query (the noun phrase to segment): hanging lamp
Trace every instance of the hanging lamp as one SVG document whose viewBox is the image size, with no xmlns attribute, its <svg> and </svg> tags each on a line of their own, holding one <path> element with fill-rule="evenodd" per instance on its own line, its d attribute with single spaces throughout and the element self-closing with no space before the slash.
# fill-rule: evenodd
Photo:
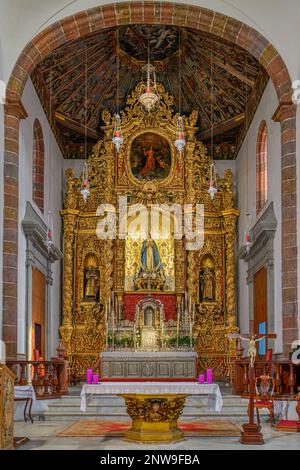
<svg viewBox="0 0 300 470">
<path fill-rule="evenodd" d="M 84 162 L 82 174 L 81 193 L 83 197 L 85 204 L 90 194 L 90 185 L 88 177 L 88 164 Z M 88 104 L 87 97 L 87 51 L 86 49 L 85 71 L 85 125 L 85 159 L 87 159 L 87 102 Z"/>
<path fill-rule="evenodd" d="M 52 221 L 51 212 L 49 209 L 48 214 L 48 223 L 46 241 L 46 245 L 48 252 L 49 252 L 54 245 L 54 244 L 52 236 Z"/>
<path fill-rule="evenodd" d="M 118 154 L 119 153 L 121 145 L 122 145 L 124 139 L 123 138 L 121 127 L 121 122 L 119 113 L 115 114 L 115 121 L 114 132 L 112 140 L 116 148 Z"/>
<path fill-rule="evenodd" d="M 179 29 L 179 51 L 178 80 L 178 89 L 179 111 L 179 115 L 177 121 L 177 128 L 176 139 L 174 143 L 175 146 L 178 151 L 181 152 L 183 151 L 186 144 L 185 136 L 184 131 L 183 119 L 181 115 L 181 32 Z"/>
<path fill-rule="evenodd" d="M 82 177 L 81 192 L 82 195 L 85 202 L 86 202 L 90 194 L 90 185 L 88 177 L 88 165 L 86 162 L 83 167 Z"/>
<path fill-rule="evenodd" d="M 152 111 L 155 107 L 155 106 L 159 99 L 156 86 L 156 71 L 155 67 L 150 62 L 150 32 L 149 30 L 148 41 L 148 62 L 142 69 L 142 81 L 146 77 L 145 92 L 139 97 L 139 101 L 144 108 L 148 112 Z"/>
<path fill-rule="evenodd" d="M 50 70 L 50 85 L 49 108 L 49 130 L 50 134 L 49 139 L 49 153 L 48 186 L 49 190 L 48 203 L 48 208 L 50 208 L 51 195 L 51 161 L 52 163 L 51 156 L 51 145 L 52 141 L 51 134 L 52 110 L 52 91 L 53 93 L 52 87 L 52 66 Z M 53 226 L 52 221 L 51 210 L 49 209 L 47 212 L 47 230 L 45 242 L 46 247 L 49 253 L 54 244 L 52 234 L 52 228 Z M 53 57 L 52 59 L 52 65 L 53 67 Z"/>
<path fill-rule="evenodd" d="M 216 186 L 215 170 L 215 166 L 213 162 L 212 163 L 210 167 L 210 180 L 208 192 L 209 192 L 212 201 L 214 199 L 215 195 L 218 190 Z"/>
<path fill-rule="evenodd" d="M 119 50 L 119 34 L 118 32 L 117 53 L 116 57 L 117 69 L 117 104 L 116 109 L 117 107 L 117 112 L 115 115 L 115 122 L 113 136 L 112 141 L 115 146 L 117 153 L 119 153 L 121 145 L 122 145 L 124 139 L 123 138 L 121 126 L 121 121 L 119 111 L 119 71 L 120 67 Z"/>
<path fill-rule="evenodd" d="M 213 119 L 214 121 L 213 114 L 213 90 L 214 86 L 213 81 L 213 71 L 212 50 L 212 41 L 211 44 L 211 156 L 210 177 L 208 193 L 210 194 L 211 200 L 213 200 L 218 190 L 217 188 L 215 170 L 214 160 L 213 159 L 214 155 L 213 140 L 214 139 L 213 128 L 214 124 Z"/>
<path fill-rule="evenodd" d="M 248 193 L 249 189 L 248 174 L 249 176 L 248 165 L 249 157 L 248 138 L 246 141 L 246 198 L 246 207 L 247 205 L 246 214 L 246 222 L 245 237 L 244 244 L 246 251 L 247 255 L 249 255 L 251 247 L 252 247 L 252 240 L 250 226 L 250 217 L 251 217 L 249 209 L 249 198 Z M 246 85 L 246 128 L 248 132 L 248 92 L 247 83 Z M 248 64 L 247 55 L 246 58 L 246 78 L 248 78 Z"/>
</svg>

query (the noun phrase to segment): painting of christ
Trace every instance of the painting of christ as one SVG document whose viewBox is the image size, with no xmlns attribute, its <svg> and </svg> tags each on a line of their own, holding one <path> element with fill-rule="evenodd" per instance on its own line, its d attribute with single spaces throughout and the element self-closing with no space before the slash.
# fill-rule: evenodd
<svg viewBox="0 0 300 470">
<path fill-rule="evenodd" d="M 137 137 L 133 142 L 131 148 L 130 161 L 130 165 L 133 176 L 139 180 L 150 180 L 154 179 L 161 180 L 165 179 L 169 174 L 171 166 L 171 155 L 170 146 L 166 139 L 156 133 L 150 132 L 146 132 Z"/>
</svg>

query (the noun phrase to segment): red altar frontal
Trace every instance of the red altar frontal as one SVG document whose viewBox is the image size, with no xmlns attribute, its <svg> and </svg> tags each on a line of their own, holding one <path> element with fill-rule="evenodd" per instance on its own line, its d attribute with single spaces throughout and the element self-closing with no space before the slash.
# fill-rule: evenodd
<svg viewBox="0 0 300 470">
<path fill-rule="evenodd" d="M 125 293 L 123 297 L 124 318 L 127 320 L 134 321 L 135 316 L 135 312 L 136 306 L 138 302 L 148 297 L 148 293 Z M 150 295 L 154 299 L 158 300 L 164 305 L 165 318 L 167 322 L 169 319 L 176 320 L 176 294 L 158 293 L 154 293 Z"/>
</svg>

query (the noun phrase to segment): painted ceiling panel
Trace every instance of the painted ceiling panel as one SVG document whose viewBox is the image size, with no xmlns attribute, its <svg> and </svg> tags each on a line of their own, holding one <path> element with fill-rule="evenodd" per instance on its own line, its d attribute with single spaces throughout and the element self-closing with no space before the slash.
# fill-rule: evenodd
<svg viewBox="0 0 300 470">
<path fill-rule="evenodd" d="M 199 110 L 199 136 L 208 147 L 213 143 L 214 158 L 234 158 L 246 132 L 246 111 L 250 123 L 268 80 L 268 76 L 256 59 L 240 48 L 210 34 L 172 26 L 129 25 L 107 30 L 84 39 L 73 41 L 59 48 L 36 67 L 32 75 L 32 79 L 65 158 L 83 158 L 85 154 L 85 142 L 90 148 L 101 136 L 101 114 L 103 109 L 108 108 L 112 114 L 117 111 L 117 71 L 118 57 L 120 62 L 119 75 L 119 109 L 125 106 L 126 97 L 141 79 L 141 70 L 150 55 L 150 61 L 156 66 L 157 78 L 174 97 L 176 110 L 179 108 L 179 63 L 181 74 L 180 90 L 182 114 L 189 114 L 194 109 Z"/>
</svg>

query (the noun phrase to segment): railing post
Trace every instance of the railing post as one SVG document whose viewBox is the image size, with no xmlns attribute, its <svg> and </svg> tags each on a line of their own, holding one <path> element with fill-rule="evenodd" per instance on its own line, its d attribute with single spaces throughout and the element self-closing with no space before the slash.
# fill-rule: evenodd
<svg viewBox="0 0 300 470">
<path fill-rule="evenodd" d="M 43 395 L 46 396 L 50 395 L 49 392 L 50 383 L 49 376 L 49 369 L 50 365 L 49 364 L 45 362 L 44 364 L 45 370 L 45 375 L 43 379 Z"/>
<path fill-rule="evenodd" d="M 294 395 L 295 394 L 296 376 L 295 372 L 294 371 L 294 367 L 292 363 L 290 365 L 290 372 L 289 376 L 288 385 L 290 391 L 290 395 Z"/>
<path fill-rule="evenodd" d="M 19 384 L 23 386 L 26 385 L 27 385 L 26 370 L 27 365 L 26 362 L 21 362 L 20 365 L 20 373 Z"/>
</svg>

